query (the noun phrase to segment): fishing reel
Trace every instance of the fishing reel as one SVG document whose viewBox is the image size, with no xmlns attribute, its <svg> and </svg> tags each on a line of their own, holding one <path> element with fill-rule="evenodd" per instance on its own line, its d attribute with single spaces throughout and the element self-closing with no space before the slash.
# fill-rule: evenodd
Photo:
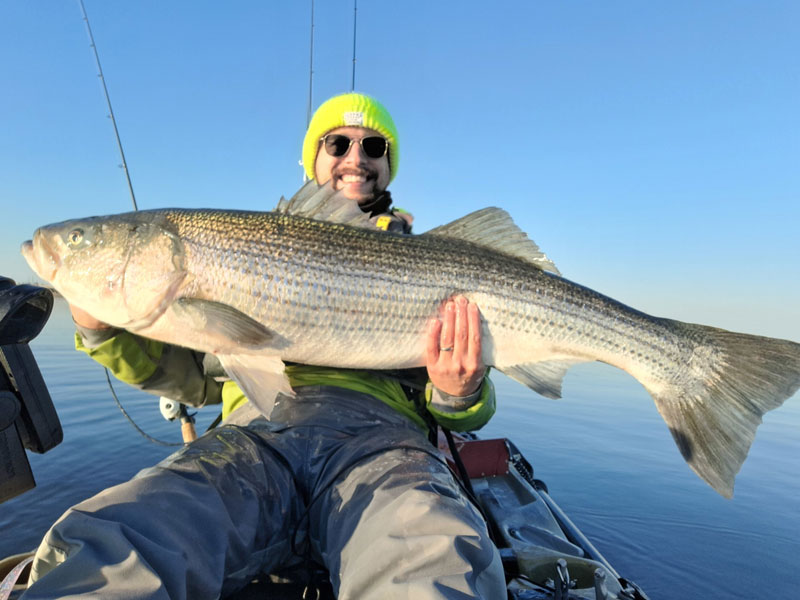
<svg viewBox="0 0 800 600">
<path fill-rule="evenodd" d="M 182 430 L 182 435 L 184 443 L 188 443 L 197 439 L 197 435 L 194 425 L 194 415 L 197 413 L 189 414 L 186 405 L 166 397 L 161 397 L 159 406 L 162 416 L 169 421 L 180 419 Z"/>
<path fill-rule="evenodd" d="M 28 344 L 41 332 L 51 313 L 53 305 L 53 295 L 50 290 L 32 285 L 17 285 L 10 278 L 0 277 L 0 457 L 0 504 L 36 486 L 25 449 L 43 454 L 57 445 L 64 439 L 61 424 L 36 361 Z"/>
</svg>

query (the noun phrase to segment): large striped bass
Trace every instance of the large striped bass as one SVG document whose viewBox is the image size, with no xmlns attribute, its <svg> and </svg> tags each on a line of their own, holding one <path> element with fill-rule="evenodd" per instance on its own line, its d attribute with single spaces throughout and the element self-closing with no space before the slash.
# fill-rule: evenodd
<svg viewBox="0 0 800 600">
<path fill-rule="evenodd" d="M 763 414 L 779 406 L 800 387 L 800 344 L 650 316 L 559 276 L 556 268 L 502 210 L 489 207 L 421 235 L 405 236 L 374 230 L 357 207 L 342 197 L 312 183 L 274 212 L 162 209 L 67 221 L 38 229 L 21 250 L 33 270 L 72 303 L 105 322 L 143 336 L 217 355 L 228 373 L 266 415 L 279 392 L 291 393 L 282 361 L 350 368 L 389 369 L 423 366 L 427 323 L 454 294 L 462 294 L 481 308 L 483 361 L 547 397 L 559 397 L 562 378 L 572 364 L 599 360 L 627 371 L 649 391 L 685 459 L 696 473 L 726 498 L 732 495 L 734 478 L 747 454 Z"/>
</svg>

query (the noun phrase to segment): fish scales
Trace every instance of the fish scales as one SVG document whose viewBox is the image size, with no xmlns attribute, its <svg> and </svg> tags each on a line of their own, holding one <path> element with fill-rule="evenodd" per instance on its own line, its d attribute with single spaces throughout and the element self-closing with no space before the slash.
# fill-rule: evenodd
<svg viewBox="0 0 800 600">
<path fill-rule="evenodd" d="M 197 296 L 228 303 L 261 322 L 282 324 L 277 330 L 285 337 L 313 340 L 306 348 L 296 344 L 285 356 L 290 361 L 308 361 L 320 354 L 320 344 L 338 348 L 344 343 L 355 346 L 368 340 L 361 353 L 332 353 L 334 366 L 379 368 L 387 365 L 414 366 L 421 364 L 421 339 L 427 322 L 444 300 L 460 292 L 479 303 L 490 332 L 497 329 L 513 336 L 524 334 L 534 346 L 539 344 L 536 338 L 545 339 L 559 351 L 575 352 L 583 348 L 612 355 L 621 339 L 637 358 L 645 347 L 653 351 L 654 343 L 643 336 L 643 325 L 649 325 L 652 339 L 664 339 L 652 318 L 612 302 L 596 293 L 526 265 L 522 260 L 456 240 L 423 236 L 409 238 L 296 218 L 255 212 L 249 220 L 239 213 L 209 212 L 206 219 L 178 211 L 164 215 L 175 224 L 187 247 L 187 268 L 195 275 L 200 290 L 212 290 L 212 294 Z M 308 334 L 308 329 L 333 332 L 322 340 Z M 385 342 L 376 345 L 372 335 L 376 330 L 388 334 Z M 631 312 L 623 318 L 631 324 L 625 330 L 617 326 L 623 309 Z M 195 268 L 191 257 L 200 257 Z M 669 360 L 677 362 L 681 357 L 673 355 Z"/>
<path fill-rule="evenodd" d="M 764 413 L 779 406 L 800 387 L 800 345 L 793 342 L 743 334 L 651 316 L 545 270 L 553 266 L 500 209 L 486 209 L 419 236 L 405 236 L 307 218 L 289 204 L 273 213 L 214 210 L 167 209 L 71 221 L 41 228 L 22 250 L 31 267 L 70 301 L 101 320 L 148 337 L 217 354 L 226 370 L 266 414 L 277 392 L 290 393 L 281 360 L 338 367 L 390 369 L 424 365 L 426 324 L 454 294 L 463 294 L 481 309 L 483 361 L 545 396 L 559 397 L 564 374 L 573 363 L 600 360 L 623 369 L 640 381 L 654 399 L 680 451 L 693 470 L 723 495 L 732 495 L 734 477 L 743 462 Z M 348 210 L 331 191 L 321 187 L 318 204 L 311 195 L 306 214 L 345 215 Z"/>
</svg>

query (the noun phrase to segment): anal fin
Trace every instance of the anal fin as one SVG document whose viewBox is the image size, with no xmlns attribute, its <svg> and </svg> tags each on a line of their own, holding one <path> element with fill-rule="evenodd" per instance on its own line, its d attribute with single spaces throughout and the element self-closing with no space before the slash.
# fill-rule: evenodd
<svg viewBox="0 0 800 600">
<path fill-rule="evenodd" d="M 584 359 L 572 359 L 551 360 L 501 367 L 496 367 L 507 375 L 545 397 L 555 399 L 561 398 L 561 391 L 563 379 L 568 369 L 577 363 L 588 362 Z"/>
</svg>

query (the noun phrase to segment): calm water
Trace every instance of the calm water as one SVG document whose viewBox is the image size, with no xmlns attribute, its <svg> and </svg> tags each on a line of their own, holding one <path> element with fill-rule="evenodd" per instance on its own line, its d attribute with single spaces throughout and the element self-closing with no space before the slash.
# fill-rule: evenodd
<svg viewBox="0 0 800 600">
<path fill-rule="evenodd" d="M 575 367 L 565 381 L 563 401 L 545 400 L 499 374 L 495 376 L 499 400 L 498 413 L 483 432 L 484 437 L 503 436 L 513 439 L 533 464 L 538 478 L 546 480 L 552 495 L 623 576 L 638 582 L 652 598 L 800 598 L 800 396 L 767 415 L 739 476 L 733 500 L 725 500 L 694 475 L 681 458 L 649 396 L 637 382 L 622 372 L 599 364 Z M 64 442 L 46 455 L 29 455 L 38 485 L 35 489 L 0 506 L 0 557 L 33 548 L 52 522 L 69 506 L 104 488 L 127 479 L 173 451 L 144 440 L 121 415 L 109 393 L 102 368 L 72 349 L 72 326 L 64 303 L 57 302 L 52 319 L 32 346 L 59 413 L 64 430 Z M 141 427 L 155 437 L 174 442 L 180 441 L 180 427 L 162 419 L 154 398 L 117 383 L 116 390 L 124 406 Z M 202 431 L 215 415 L 210 409 L 198 415 L 198 429 Z"/>
</svg>

